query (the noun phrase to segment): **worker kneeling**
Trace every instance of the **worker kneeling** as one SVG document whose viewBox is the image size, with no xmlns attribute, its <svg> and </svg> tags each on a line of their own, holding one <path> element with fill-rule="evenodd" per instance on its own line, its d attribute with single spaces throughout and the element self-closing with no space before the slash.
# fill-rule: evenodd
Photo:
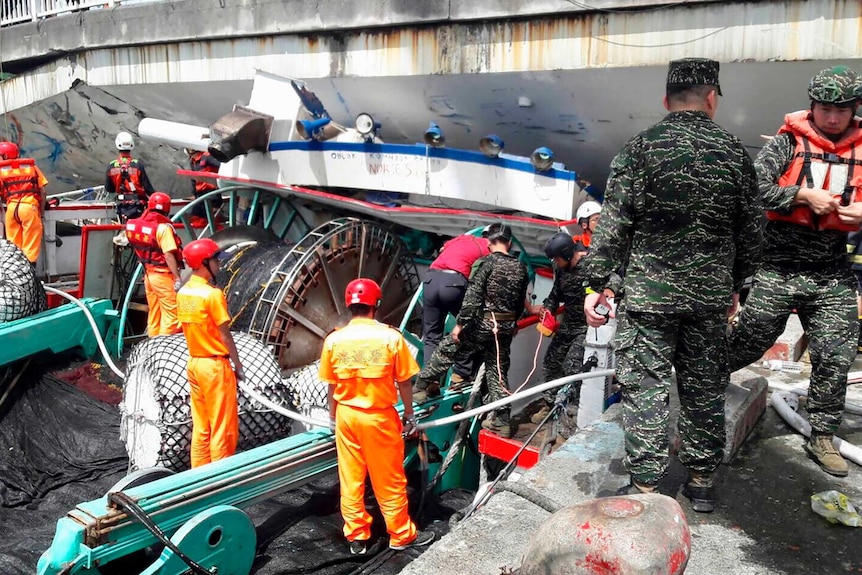
<svg viewBox="0 0 862 575">
<path fill-rule="evenodd" d="M 348 325 L 329 334 L 324 341 L 319 370 L 321 380 L 328 382 L 328 403 L 336 441 L 341 497 L 341 511 L 345 523 L 343 531 L 349 543 L 350 554 L 366 555 L 371 534 L 371 518 L 364 505 L 365 477 L 370 475 L 372 486 L 390 536 L 389 548 L 397 550 L 426 545 L 434 539 L 434 533 L 419 531 L 408 515 L 407 483 L 403 467 L 404 443 L 402 436 L 414 436 L 418 433 L 412 407 L 412 392 L 410 379 L 420 370 L 400 332 L 374 319 L 382 297 L 381 287 L 373 280 L 362 278 L 350 281 L 345 292 L 345 302 L 352 316 Z M 403 422 L 394 406 L 397 402 L 396 383 L 404 408 Z"/>
<path fill-rule="evenodd" d="M 180 330 L 177 318 L 176 292 L 181 286 L 180 271 L 182 267 L 182 244 L 174 229 L 168 216 L 170 211 L 171 201 L 167 193 L 155 192 L 149 197 L 147 209 L 141 217 L 127 221 L 125 231 L 128 240 L 145 270 L 144 284 L 148 306 L 148 337 L 177 334 Z"/>
<path fill-rule="evenodd" d="M 230 329 L 230 318 L 224 293 L 213 285 L 223 254 L 213 239 L 205 238 L 190 242 L 183 253 L 186 262 L 194 273 L 177 294 L 178 318 L 187 342 L 189 354 L 187 373 L 190 386 L 192 421 L 191 464 L 193 468 L 230 456 L 235 452 L 238 439 L 237 381 L 244 380 L 244 373 Z"/>
</svg>

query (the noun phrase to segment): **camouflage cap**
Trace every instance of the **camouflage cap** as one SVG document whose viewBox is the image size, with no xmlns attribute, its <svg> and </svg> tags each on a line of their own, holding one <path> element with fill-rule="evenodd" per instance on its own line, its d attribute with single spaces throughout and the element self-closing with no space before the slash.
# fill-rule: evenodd
<svg viewBox="0 0 862 575">
<path fill-rule="evenodd" d="M 810 99 L 816 102 L 839 105 L 851 103 L 860 99 L 862 95 L 862 88 L 857 73 L 846 66 L 840 65 L 822 70 L 813 76 L 810 81 L 808 91 Z"/>
<path fill-rule="evenodd" d="M 685 85 L 712 85 L 716 86 L 718 95 L 722 95 L 719 83 L 719 62 L 710 59 L 700 58 L 686 58 L 684 59 L 674 60 L 669 63 L 667 79 L 666 84 Z"/>
</svg>

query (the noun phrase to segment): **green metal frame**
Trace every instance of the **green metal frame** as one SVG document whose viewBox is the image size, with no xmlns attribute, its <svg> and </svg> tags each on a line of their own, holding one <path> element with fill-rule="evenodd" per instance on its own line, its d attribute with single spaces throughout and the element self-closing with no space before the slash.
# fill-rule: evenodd
<svg viewBox="0 0 862 575">
<path fill-rule="evenodd" d="M 218 505 L 228 505 L 245 508 L 297 487 L 337 468 L 334 435 L 327 429 L 317 429 L 286 438 L 206 465 L 125 490 L 169 537 L 201 513 Z M 80 504 L 58 521 L 54 539 L 50 547 L 39 559 L 37 569 L 38 575 L 54 575 L 99 574 L 99 567 L 158 543 L 156 538 L 141 524 L 109 508 L 107 494 L 101 498 Z M 463 405 L 466 394 L 450 394 L 422 407 L 417 414 L 423 421 L 437 419 L 455 414 Z M 473 477 L 478 477 L 478 460 L 471 462 L 468 457 L 462 457 L 460 461 L 452 464 L 438 490 L 462 485 L 457 476 L 470 470 Z M 428 431 L 429 439 L 435 443 L 444 457 L 459 423 L 454 423 Z M 405 467 L 415 469 L 419 464 L 416 443 L 407 445 Z M 96 530 L 103 534 L 99 541 L 91 541 Z M 432 466 L 428 473 L 436 473 L 436 468 Z"/>
<path fill-rule="evenodd" d="M 5 365 L 44 351 L 57 353 L 71 349 L 80 348 L 85 356 L 92 357 L 98 350 L 97 340 L 83 311 L 76 305 L 70 303 L 31 316 L 0 325 L 0 339 L 6 343 L 0 347 L 0 366 Z M 101 333 L 106 334 L 106 341 L 118 340 L 118 314 L 112 307 L 112 301 L 105 299 L 86 298 L 80 301 L 89 309 Z"/>
<path fill-rule="evenodd" d="M 302 226 L 302 230 L 294 234 L 297 241 L 312 229 L 288 198 L 273 191 L 259 189 L 243 185 L 231 185 L 210 192 L 189 203 L 172 216 L 171 220 L 176 223 L 183 223 L 183 228 L 179 229 L 178 233 L 185 243 L 192 240 L 212 236 L 216 231 L 217 223 L 212 215 L 212 201 L 217 197 L 227 196 L 226 228 L 246 224 L 237 220 L 237 211 L 242 197 L 249 200 L 246 215 L 246 221 L 254 222 L 259 213 L 263 218 L 261 228 L 272 231 L 282 241 L 297 226 Z M 143 267 L 139 262 L 135 268 L 120 309 L 120 325 L 126 326 L 129 305 L 142 280 Z M 202 228 L 192 228 L 190 217 L 193 208 L 204 203 L 208 224 Z M 119 337 L 116 348 L 118 356 L 122 355 L 124 340 Z M 277 219 L 283 208 L 288 212 L 285 218 Z"/>
<path fill-rule="evenodd" d="M 292 436 L 189 471 L 169 476 L 126 491 L 169 537 L 183 531 L 183 527 L 200 520 L 205 511 L 221 505 L 247 507 L 303 484 L 337 467 L 334 438 L 329 430 L 318 429 Z M 109 508 L 107 495 L 101 498 L 80 504 L 59 521 L 52 545 L 39 559 L 37 571 L 39 575 L 99 574 L 99 567 L 157 543 L 156 539 L 144 526 Z M 480 460 L 465 445 L 435 488 L 441 491 L 456 487 L 477 488 Z M 454 393 L 445 390 L 443 395 L 420 406 L 416 416 L 424 422 L 443 418 L 463 411 L 470 390 Z M 443 460 L 447 456 L 459 424 L 453 424 L 425 430 L 426 438 L 437 447 Z M 417 358 L 422 361 L 422 344 L 418 337 L 404 330 L 420 300 L 422 289 L 421 283 L 412 298 L 400 326 L 405 338 L 418 349 Z M 405 469 L 422 468 L 416 443 L 409 443 L 406 450 Z M 440 463 L 433 463 L 425 470 L 429 478 L 437 473 Z M 515 240 L 528 267 L 532 278 L 533 270 L 520 243 Z M 475 419 L 469 432 L 474 442 L 478 432 L 478 425 Z M 159 570 L 159 575 L 177 575 L 182 571 L 166 573 Z M 182 220 L 183 210 L 174 218 Z M 469 233 L 480 234 L 481 227 Z M 403 405 L 396 407 L 403 414 Z"/>
</svg>

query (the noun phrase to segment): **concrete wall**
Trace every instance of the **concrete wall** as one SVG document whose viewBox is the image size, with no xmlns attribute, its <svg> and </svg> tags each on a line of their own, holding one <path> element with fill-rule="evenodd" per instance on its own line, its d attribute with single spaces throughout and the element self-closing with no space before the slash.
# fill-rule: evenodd
<svg viewBox="0 0 862 575">
<path fill-rule="evenodd" d="M 52 165 L 51 176 L 69 189 L 99 184 L 104 163 L 113 156 L 113 134 L 124 128 L 135 133 L 138 119 L 147 116 L 208 127 L 235 103 L 246 103 L 254 69 L 305 80 L 321 98 L 334 119 L 349 126 L 359 111 L 370 113 L 383 124 L 382 138 L 391 143 L 417 143 L 430 119 L 439 122 L 450 146 L 474 149 L 480 136 L 493 132 L 507 141 L 507 152 L 528 156 L 537 146 L 551 146 L 560 161 L 601 187 L 611 158 L 629 137 L 664 116 L 661 98 L 667 61 L 692 55 L 720 59 L 723 96 L 716 121 L 741 137 L 754 154 L 762 144 L 761 134 L 773 134 L 784 113 L 807 106 L 805 87 L 813 72 L 842 62 L 860 69 L 862 4 L 855 0 L 775 0 L 712 3 L 694 2 L 648 10 L 650 2 L 604 2 L 608 10 L 589 13 L 565 0 L 526 2 L 491 0 L 483 2 L 355 0 L 351 2 L 287 2 L 222 0 L 223 6 L 201 0 L 182 0 L 95 10 L 2 29 L 0 51 L 4 59 L 56 51 L 81 51 L 55 58 L 0 85 L 0 140 L 22 141 L 25 150 Z M 164 173 L 153 175 L 159 186 L 171 190 L 177 151 L 156 149 L 144 142 L 137 152 Z M 532 100 L 529 107 L 518 104 L 522 95 Z M 610 10 L 623 4 L 635 9 Z"/>
<path fill-rule="evenodd" d="M 478 2 L 443 0 L 333 0 L 313 2 L 302 0 L 179 0 L 116 6 L 112 9 L 96 9 L 66 14 L 32 23 L 17 24 L 0 30 L 1 53 L 6 71 L 19 71 L 27 67 L 24 61 L 97 48 L 113 48 L 121 46 L 288 34 L 303 34 L 472 20 L 533 17 L 541 15 L 585 12 L 584 6 L 564 0 L 485 0 Z M 654 0 L 590 0 L 589 4 L 601 10 L 637 9 L 667 3 Z M 707 3 L 717 0 L 689 0 L 687 4 Z"/>
</svg>

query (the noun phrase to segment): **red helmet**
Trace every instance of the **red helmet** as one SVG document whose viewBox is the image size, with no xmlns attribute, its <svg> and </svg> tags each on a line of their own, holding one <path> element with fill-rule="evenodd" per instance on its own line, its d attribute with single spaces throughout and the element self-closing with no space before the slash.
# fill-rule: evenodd
<svg viewBox="0 0 862 575">
<path fill-rule="evenodd" d="M 366 278 L 361 278 L 351 281 L 347 286 L 345 292 L 345 301 L 347 306 L 355 304 L 362 304 L 375 307 L 379 307 L 382 296 L 382 291 L 379 285 L 373 280 Z"/>
<path fill-rule="evenodd" d="M 190 242 L 182 251 L 183 257 L 191 269 L 195 270 L 201 268 L 205 261 L 218 256 L 221 250 L 216 242 L 209 238 L 203 238 Z"/>
<path fill-rule="evenodd" d="M 158 211 L 167 214 L 170 212 L 171 206 L 171 199 L 166 193 L 160 192 L 155 192 L 149 197 L 148 204 L 148 209 Z"/>
<path fill-rule="evenodd" d="M 10 142 L 0 142 L 0 159 L 7 160 L 11 160 L 19 158 L 19 150 L 18 146 L 14 143 Z"/>
</svg>

